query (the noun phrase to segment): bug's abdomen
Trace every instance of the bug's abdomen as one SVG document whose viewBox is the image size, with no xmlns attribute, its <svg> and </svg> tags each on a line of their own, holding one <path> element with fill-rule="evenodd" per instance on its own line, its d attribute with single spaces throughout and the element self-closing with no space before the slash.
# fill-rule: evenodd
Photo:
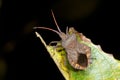
<svg viewBox="0 0 120 80">
<path fill-rule="evenodd" d="M 78 69 L 81 70 L 85 69 L 88 65 L 88 60 L 86 55 L 85 54 L 75 53 L 77 54 L 73 53 L 75 54 L 70 53 L 72 54 L 67 54 L 67 57 L 70 64 L 74 69 Z"/>
<path fill-rule="evenodd" d="M 88 48 L 88 46 L 84 44 L 79 44 L 79 42 L 76 46 L 76 48 L 70 49 L 65 50 L 67 51 L 67 57 L 69 62 L 73 68 L 83 70 L 87 68 L 89 64 L 90 54 L 91 50 L 89 46 Z"/>
<path fill-rule="evenodd" d="M 74 50 L 67 50 L 67 57 L 68 61 L 73 68 L 78 69 L 79 69 L 79 67 L 77 63 L 78 59 L 78 53 Z"/>
</svg>

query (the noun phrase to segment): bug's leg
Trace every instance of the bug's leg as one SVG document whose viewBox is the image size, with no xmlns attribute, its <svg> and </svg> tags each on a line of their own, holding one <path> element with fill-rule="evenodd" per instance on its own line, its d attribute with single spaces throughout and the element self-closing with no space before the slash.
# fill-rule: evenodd
<svg viewBox="0 0 120 80">
<path fill-rule="evenodd" d="M 61 42 L 62 41 L 53 41 L 49 43 L 49 46 L 53 46 L 55 49 L 61 47 L 62 47 Z"/>
<path fill-rule="evenodd" d="M 88 62 L 90 64 L 92 64 L 93 60 L 97 59 L 95 58 L 90 58 L 92 57 L 88 58 L 89 59 Z"/>
<path fill-rule="evenodd" d="M 49 43 L 49 46 L 53 45 L 51 44 L 56 44 L 56 46 L 59 41 L 53 41 Z"/>
<path fill-rule="evenodd" d="M 59 41 L 53 41 L 49 43 L 49 46 L 52 46 L 54 50 L 60 53 L 61 53 L 62 50 L 63 52 L 63 49 L 61 45 L 61 42 Z"/>
</svg>

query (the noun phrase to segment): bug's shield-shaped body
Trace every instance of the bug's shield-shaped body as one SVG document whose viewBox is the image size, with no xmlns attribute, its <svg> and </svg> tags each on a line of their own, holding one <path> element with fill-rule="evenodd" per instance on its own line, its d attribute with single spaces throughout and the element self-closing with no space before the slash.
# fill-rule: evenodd
<svg viewBox="0 0 120 80">
<path fill-rule="evenodd" d="M 67 35 L 67 38 L 63 40 L 62 41 L 62 45 L 65 49 L 67 53 L 67 57 L 68 61 L 71 65 L 73 68 L 83 70 L 87 68 L 90 60 L 89 61 L 90 57 L 90 53 L 91 51 L 90 47 L 89 47 L 86 45 L 82 43 L 79 43 L 76 37 L 76 34 L 74 33 Z"/>
<path fill-rule="evenodd" d="M 72 67 L 76 69 L 83 70 L 87 68 L 90 62 L 90 58 L 91 50 L 89 46 L 88 48 L 88 46 L 84 44 L 79 42 L 77 39 L 76 34 L 80 34 L 78 33 L 77 32 L 74 28 L 69 28 L 69 32 L 68 30 L 68 26 L 66 30 L 66 35 L 65 33 L 61 31 L 59 27 L 52 11 L 51 10 L 53 17 L 54 21 L 58 29 L 58 31 L 55 30 L 50 28 L 44 27 L 35 27 L 36 30 L 36 28 L 43 29 L 44 29 L 52 31 L 56 33 L 60 36 L 61 40 L 62 47 L 66 50 L 67 54 L 67 57 L 68 61 Z M 84 42 L 86 39 L 82 36 L 80 36 Z"/>
</svg>

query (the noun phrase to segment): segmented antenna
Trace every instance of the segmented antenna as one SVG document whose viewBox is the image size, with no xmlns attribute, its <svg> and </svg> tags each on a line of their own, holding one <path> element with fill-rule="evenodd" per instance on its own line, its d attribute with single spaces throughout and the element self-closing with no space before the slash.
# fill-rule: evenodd
<svg viewBox="0 0 120 80">
<path fill-rule="evenodd" d="M 52 15 L 56 26 L 57 26 L 58 31 L 61 33 L 61 31 L 55 18 L 53 11 L 51 10 Z"/>
<path fill-rule="evenodd" d="M 51 12 L 56 26 L 57 26 L 58 31 L 50 28 L 47 28 L 47 27 L 35 27 L 33 29 L 46 29 L 46 30 L 49 30 L 52 31 L 56 33 L 61 37 L 62 34 L 63 34 L 63 32 L 61 32 L 61 31 L 58 25 L 56 20 L 53 11 L 51 10 Z M 62 33 L 62 34 L 61 34 Z"/>
<path fill-rule="evenodd" d="M 35 27 L 32 29 L 44 29 L 52 31 L 58 34 L 59 35 L 61 34 L 57 31 L 53 29 L 45 27 Z"/>
</svg>

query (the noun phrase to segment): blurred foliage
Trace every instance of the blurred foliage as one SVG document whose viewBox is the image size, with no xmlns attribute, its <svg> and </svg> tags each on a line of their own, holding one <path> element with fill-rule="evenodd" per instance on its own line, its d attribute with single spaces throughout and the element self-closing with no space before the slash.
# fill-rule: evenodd
<svg viewBox="0 0 120 80">
<path fill-rule="evenodd" d="M 5 60 L 2 58 L 0 58 L 0 80 L 4 80 L 7 68 L 7 66 Z"/>
<path fill-rule="evenodd" d="M 0 9 L 2 5 L 2 0 L 0 0 Z"/>
<path fill-rule="evenodd" d="M 60 15 L 60 17 L 64 17 L 62 18 L 69 20 L 74 20 L 87 17 L 88 16 L 95 11 L 98 6 L 99 6 L 100 2 L 99 0 L 61 0 L 58 2 L 53 6 L 58 15 Z"/>
</svg>

